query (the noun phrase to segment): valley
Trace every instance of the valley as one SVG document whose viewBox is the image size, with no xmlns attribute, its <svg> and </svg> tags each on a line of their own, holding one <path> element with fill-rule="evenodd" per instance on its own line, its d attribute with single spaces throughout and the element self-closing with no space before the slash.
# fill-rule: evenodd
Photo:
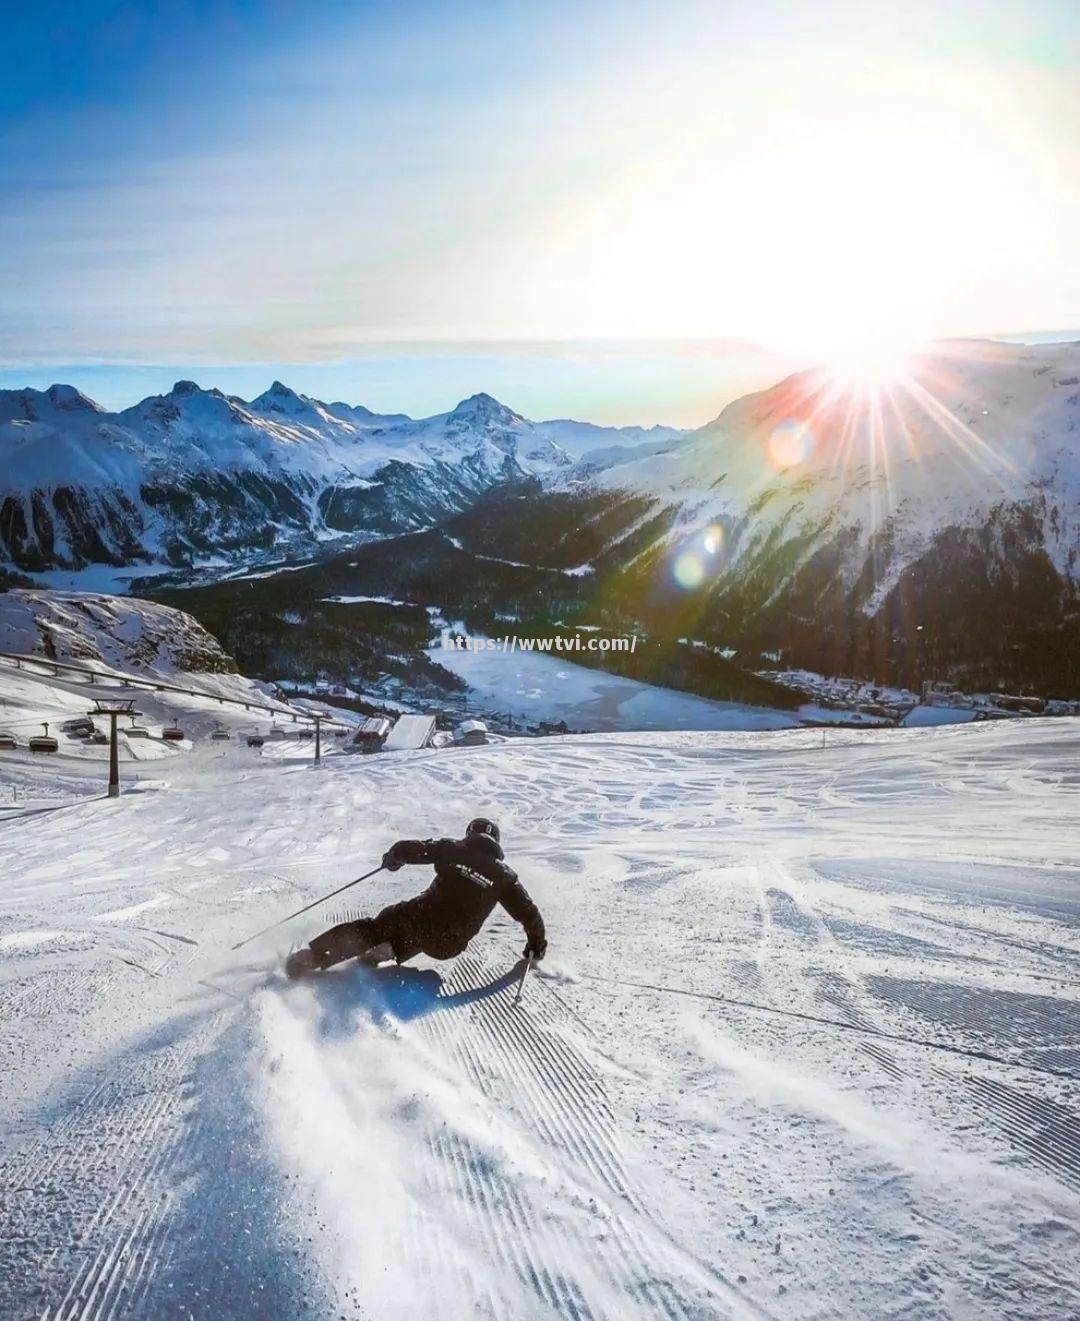
<svg viewBox="0 0 1080 1321">
<path fill-rule="evenodd" d="M 63 575 L 108 574 L 120 587 L 187 607 L 261 678 L 394 674 L 405 665 L 420 689 L 454 687 L 424 659 L 432 634 L 419 611 L 336 608 L 330 598 L 364 595 L 409 602 L 479 632 L 545 635 L 586 626 L 644 639 L 634 658 L 607 659 L 623 676 L 716 699 L 785 708 L 789 698 L 767 677 L 772 665 L 921 691 L 925 682 L 1066 700 L 1080 697 L 1080 463 L 1072 437 L 1080 421 L 1080 350 L 1076 345 L 1010 346 L 985 342 L 940 344 L 877 407 L 811 371 L 729 405 L 716 421 L 693 432 L 531 422 L 484 394 L 420 421 L 306 398 L 278 384 L 248 403 L 183 381 L 170 393 L 111 416 L 72 389 L 0 392 L 0 451 L 5 457 L 0 527 L 10 581 L 63 581 Z"/>
</svg>

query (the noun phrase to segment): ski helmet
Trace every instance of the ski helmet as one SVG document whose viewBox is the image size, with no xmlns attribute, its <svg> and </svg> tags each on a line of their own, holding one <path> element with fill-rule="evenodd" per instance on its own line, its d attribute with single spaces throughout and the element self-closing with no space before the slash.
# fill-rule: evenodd
<svg viewBox="0 0 1080 1321">
<path fill-rule="evenodd" d="M 468 825 L 466 831 L 467 836 L 479 834 L 486 835 L 499 842 L 500 838 L 500 831 L 496 823 L 486 818 L 479 817 L 473 819 Z"/>
</svg>

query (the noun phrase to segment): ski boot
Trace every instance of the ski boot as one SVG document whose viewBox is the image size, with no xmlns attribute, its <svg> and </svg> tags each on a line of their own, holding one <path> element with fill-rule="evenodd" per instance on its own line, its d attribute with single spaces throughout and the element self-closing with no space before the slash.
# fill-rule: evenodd
<svg viewBox="0 0 1080 1321">
<path fill-rule="evenodd" d="M 301 978 L 321 970 L 324 965 L 309 947 L 303 947 L 290 953 L 286 960 L 284 969 L 286 977 L 291 980 Z"/>
<path fill-rule="evenodd" d="M 392 945 L 388 942 L 383 942 L 369 948 L 359 955 L 357 960 L 360 966 L 367 969 L 374 969 L 383 964 L 394 960 L 394 953 Z"/>
</svg>

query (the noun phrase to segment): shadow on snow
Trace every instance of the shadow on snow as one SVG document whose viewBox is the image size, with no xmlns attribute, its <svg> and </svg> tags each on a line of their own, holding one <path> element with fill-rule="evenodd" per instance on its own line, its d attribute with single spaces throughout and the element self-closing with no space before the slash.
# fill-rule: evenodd
<svg viewBox="0 0 1080 1321">
<path fill-rule="evenodd" d="M 318 1030 L 325 1039 L 339 1039 L 354 1034 L 357 1010 L 364 1011 L 375 1023 L 386 1020 L 411 1021 L 431 1014 L 457 1010 L 489 998 L 515 985 L 521 974 L 524 961 L 520 960 L 509 970 L 485 985 L 465 991 L 445 992 L 445 979 L 437 969 L 389 966 L 367 969 L 353 966 L 343 970 L 319 975 L 308 984 L 313 987 L 322 1012 Z"/>
</svg>

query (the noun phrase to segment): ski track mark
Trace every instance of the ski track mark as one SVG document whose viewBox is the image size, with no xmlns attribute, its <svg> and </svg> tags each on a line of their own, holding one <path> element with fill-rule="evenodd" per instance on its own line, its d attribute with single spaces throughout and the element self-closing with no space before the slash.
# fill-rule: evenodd
<svg viewBox="0 0 1080 1321">
<path fill-rule="evenodd" d="M 884 1001 L 895 1004 L 931 1021 L 938 1029 L 952 1033 L 959 1032 L 979 1046 L 1012 1053 L 1018 1063 L 1042 1064 L 1049 1053 L 1080 1081 L 1080 1003 L 1067 999 L 1003 990 L 991 990 L 938 981 L 922 981 L 879 975 L 866 979 L 875 993 Z"/>
<path fill-rule="evenodd" d="M 1080 1025 L 1080 1009 L 1070 1001 L 937 983 L 879 977 L 871 979 L 880 1001 L 894 1000 L 932 1020 L 938 1026 L 959 1028 L 982 1039 L 1025 1049 L 1023 1057 L 1056 1065 L 1074 1069 L 1079 1080 L 1078 1049 L 1045 1044 L 1059 1042 L 1063 1032 L 1075 1034 Z M 997 1077 L 957 1072 L 936 1064 L 931 1072 L 953 1091 L 960 1085 L 970 1105 L 1030 1159 L 1071 1185 L 1080 1187 L 1080 1089 L 1065 1086 L 1070 1105 L 1031 1093 Z M 842 1019 L 858 1027 L 878 1027 L 881 1015 L 865 1014 L 852 1002 L 850 985 L 836 973 L 818 973 L 819 998 L 836 1009 Z M 863 1042 L 861 1049 L 898 1083 L 910 1075 L 893 1052 L 874 1042 Z"/>
<path fill-rule="evenodd" d="M 962 1081 L 972 1103 L 1015 1145 L 1021 1148 L 1043 1167 L 1066 1180 L 1075 1187 L 1080 1188 L 1080 1103 L 1071 1109 L 1049 1098 L 1036 1096 L 1000 1080 L 968 1075 Z M 1080 1094 L 1073 1101 L 1080 1102 Z"/>
<path fill-rule="evenodd" d="M 44 1135 L 0 1164 L 0 1236 L 31 1254 L 42 1239 L 53 1245 L 34 1267 L 35 1288 L 20 1267 L 22 1256 L 6 1257 L 0 1283 L 7 1300 L 5 1315 L 52 1321 L 101 1321 L 135 1315 L 161 1259 L 170 1227 L 169 1213 L 175 1201 L 176 1168 L 186 1144 L 187 1084 L 196 1056 L 216 1027 L 216 1018 L 180 1034 L 177 1039 L 114 1066 L 108 1078 L 87 1090 Z"/>
<path fill-rule="evenodd" d="M 417 1022 L 429 1045 L 453 1060 L 482 1094 L 537 1135 L 549 1156 L 554 1153 L 576 1212 L 602 1216 L 604 1233 L 593 1241 L 589 1272 L 568 1276 L 565 1263 L 580 1262 L 580 1247 L 567 1241 L 568 1228 L 524 1188 L 492 1171 L 464 1137 L 442 1130 L 428 1140 L 439 1158 L 440 1180 L 448 1180 L 471 1208 L 487 1251 L 504 1264 L 557 1315 L 580 1321 L 611 1321 L 635 1314 L 677 1321 L 728 1314 L 721 1304 L 727 1286 L 697 1263 L 689 1263 L 692 1286 L 680 1277 L 688 1266 L 652 1224 L 628 1174 L 618 1140 L 616 1121 L 597 1073 L 573 1038 L 581 1029 L 551 987 L 538 980 L 526 988 L 526 1001 L 514 1008 L 512 983 L 449 1013 L 437 1010 Z M 444 997 L 480 992 L 495 979 L 499 971 L 483 957 L 469 952 L 456 960 L 440 994 Z"/>
<path fill-rule="evenodd" d="M 799 907 L 792 895 L 785 890 L 772 886 L 766 891 L 766 895 L 774 928 L 779 927 L 789 933 L 801 945 L 813 945 L 819 942 L 821 933 L 816 920 Z"/>
<path fill-rule="evenodd" d="M 817 998 L 835 1011 L 840 1020 L 858 1028 L 874 1031 L 881 1026 L 859 1008 L 860 988 L 846 977 L 838 973 L 819 970 L 816 974 L 818 987 Z M 860 1050 L 896 1082 L 908 1077 L 908 1070 L 903 1067 L 891 1050 L 877 1042 L 867 1040 L 860 1043 Z"/>
</svg>

